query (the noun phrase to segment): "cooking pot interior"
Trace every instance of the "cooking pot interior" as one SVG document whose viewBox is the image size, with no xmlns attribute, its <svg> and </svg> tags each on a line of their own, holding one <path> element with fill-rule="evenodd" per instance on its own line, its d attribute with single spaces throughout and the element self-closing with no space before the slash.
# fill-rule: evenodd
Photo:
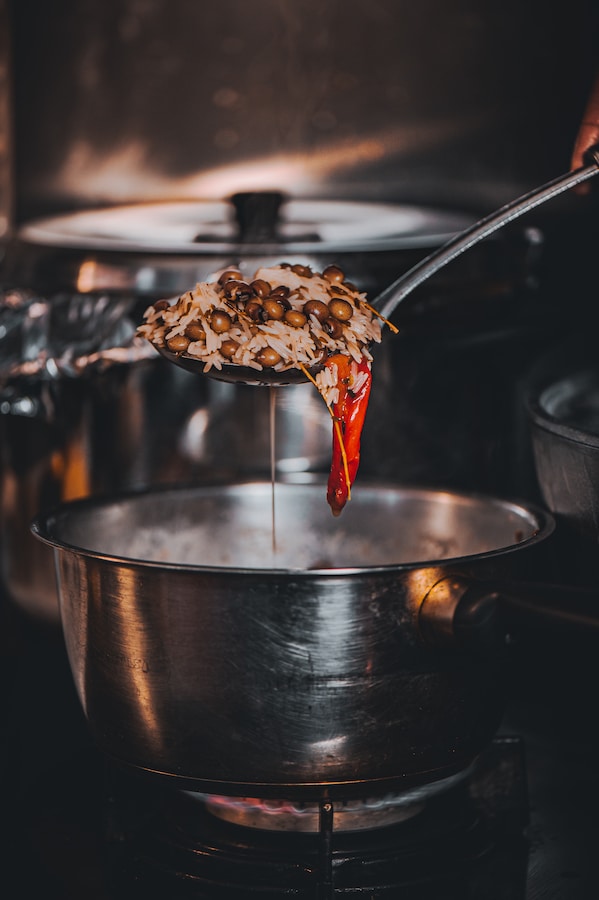
<svg viewBox="0 0 599 900">
<path fill-rule="evenodd" d="M 588 443 L 595 443 L 599 437 L 599 370 L 593 368 L 574 372 L 553 382 L 544 388 L 538 397 L 534 397 L 532 403 L 533 415 L 541 425 L 576 440 Z"/>
<path fill-rule="evenodd" d="M 358 484 L 340 519 L 332 518 L 322 484 L 276 484 L 274 489 L 268 481 L 223 486 L 160 489 L 108 500 L 77 501 L 39 520 L 33 528 L 41 538 L 56 546 L 70 546 L 89 554 L 165 565 L 247 569 L 311 570 L 406 565 L 500 552 L 523 542 L 536 540 L 542 530 L 541 514 L 521 505 L 493 498 L 444 491 Z"/>
</svg>

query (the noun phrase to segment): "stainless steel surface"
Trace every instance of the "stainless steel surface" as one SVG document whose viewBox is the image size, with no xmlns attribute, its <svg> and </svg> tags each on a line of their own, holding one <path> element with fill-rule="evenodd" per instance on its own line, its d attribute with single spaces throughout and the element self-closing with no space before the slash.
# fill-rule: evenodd
<svg viewBox="0 0 599 900">
<path fill-rule="evenodd" d="M 502 713 L 502 682 L 495 660 L 430 651 L 418 634 L 417 617 L 420 600 L 438 579 L 454 570 L 481 575 L 518 570 L 531 559 L 552 528 L 543 513 L 519 504 L 440 491 L 361 486 L 338 523 L 329 514 L 322 485 L 276 485 L 276 554 L 271 543 L 271 484 L 259 482 L 221 488 L 180 488 L 103 501 L 84 500 L 39 519 L 34 532 L 55 548 L 62 621 L 72 672 L 93 736 L 102 750 L 128 764 L 176 778 L 195 789 L 238 796 L 348 796 L 352 789 L 380 792 L 388 784 L 410 786 L 443 778 L 466 767 L 493 735 Z"/>
<path fill-rule="evenodd" d="M 540 490 L 544 501 L 556 516 L 563 544 L 564 558 L 568 560 L 572 575 L 579 583 L 595 584 L 599 575 L 599 372 L 595 363 L 586 361 L 581 346 L 577 363 L 572 362 L 569 371 L 556 375 L 533 392 L 528 401 L 535 466 Z M 591 360 L 597 350 L 593 346 Z"/>
<path fill-rule="evenodd" d="M 500 7 L 489 0 L 456 0 L 450 5 L 434 0 L 418 6 L 405 0 L 380 0 L 373 8 L 358 0 L 297 0 L 292 8 L 275 0 L 223 0 L 217 5 L 130 0 L 66 0 L 49 15 L 42 0 L 12 0 L 18 151 L 18 222 L 56 211 L 140 200 L 222 198 L 235 191 L 291 187 L 296 197 L 362 198 L 492 208 L 565 167 L 596 63 L 597 7 L 593 0 L 581 0 L 574 13 L 564 1 L 550 9 L 538 0 L 507 0 Z M 197 78 L 198 36 L 201 43 L 202 77 Z"/>
<path fill-rule="evenodd" d="M 585 367 L 558 378 L 544 387 L 540 395 L 532 400 L 532 410 L 536 418 L 543 424 L 545 428 L 574 442 L 586 444 L 591 447 L 599 446 L 599 371 L 594 368 Z"/>
</svg>

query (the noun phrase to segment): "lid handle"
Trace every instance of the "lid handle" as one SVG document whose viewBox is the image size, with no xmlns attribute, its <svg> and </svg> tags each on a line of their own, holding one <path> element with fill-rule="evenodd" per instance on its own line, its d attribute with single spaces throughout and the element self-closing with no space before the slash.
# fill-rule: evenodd
<svg viewBox="0 0 599 900">
<path fill-rule="evenodd" d="M 241 243 L 277 243 L 281 240 L 278 230 L 280 219 L 280 210 L 287 198 L 281 191 L 260 191 L 258 192 L 239 192 L 233 195 L 229 199 L 234 208 L 237 227 L 237 240 Z"/>
</svg>

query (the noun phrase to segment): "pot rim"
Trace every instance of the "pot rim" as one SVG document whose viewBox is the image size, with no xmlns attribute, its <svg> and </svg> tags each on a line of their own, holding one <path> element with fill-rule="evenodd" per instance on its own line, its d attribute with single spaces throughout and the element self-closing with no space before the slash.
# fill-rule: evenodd
<svg viewBox="0 0 599 900">
<path fill-rule="evenodd" d="M 550 395 L 570 388 L 572 393 L 581 385 L 592 383 L 599 387 L 599 373 L 589 366 L 582 366 L 567 373 L 549 380 L 545 380 L 527 399 L 528 410 L 532 422 L 539 428 L 573 443 L 587 446 L 591 448 L 599 448 L 599 435 L 583 428 L 567 422 L 550 412 L 546 405 L 551 399 Z"/>
<path fill-rule="evenodd" d="M 206 565 L 139 559 L 91 550 L 52 536 L 53 525 L 69 511 L 90 509 L 147 496 L 171 492 L 179 493 L 191 490 L 209 492 L 238 487 L 271 484 L 265 480 L 249 479 L 210 485 L 186 484 L 173 484 L 153 486 L 99 497 L 87 497 L 63 503 L 37 516 L 31 524 L 31 533 L 55 550 L 67 551 L 78 556 L 131 568 L 149 569 L 194 574 L 200 573 L 266 580 L 289 576 L 297 580 L 346 578 L 380 573 L 385 574 L 457 565 L 504 556 L 533 546 L 549 538 L 555 529 L 555 519 L 550 512 L 529 501 L 497 497 L 483 493 L 433 487 L 369 481 L 363 483 L 364 488 L 385 491 L 394 490 L 406 495 L 431 495 L 458 498 L 465 502 L 484 503 L 523 513 L 535 522 L 537 526 L 531 535 L 518 542 L 486 551 L 463 556 L 370 566 L 303 569 Z M 315 481 L 309 485 L 323 491 L 323 503 L 326 482 L 319 483 Z M 294 488 L 294 483 L 277 482 L 277 488 Z M 305 489 L 306 484 L 296 485 Z"/>
</svg>

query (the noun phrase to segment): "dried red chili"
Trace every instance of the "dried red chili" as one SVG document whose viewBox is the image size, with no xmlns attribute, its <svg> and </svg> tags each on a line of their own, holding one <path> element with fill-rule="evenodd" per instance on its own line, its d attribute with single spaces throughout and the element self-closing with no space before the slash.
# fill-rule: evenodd
<svg viewBox="0 0 599 900">
<path fill-rule="evenodd" d="M 356 477 L 359 465 L 361 436 L 369 399 L 372 379 L 370 364 L 364 357 L 357 366 L 358 373 L 366 377 L 359 378 L 357 390 L 352 390 L 352 384 L 355 380 L 352 375 L 352 364 L 356 365 L 349 357 L 342 354 L 335 354 L 327 359 L 325 366 L 337 366 L 339 398 L 332 408 L 334 419 L 332 459 L 327 489 L 327 500 L 334 516 L 338 516 L 349 499 L 352 485 Z"/>
</svg>

